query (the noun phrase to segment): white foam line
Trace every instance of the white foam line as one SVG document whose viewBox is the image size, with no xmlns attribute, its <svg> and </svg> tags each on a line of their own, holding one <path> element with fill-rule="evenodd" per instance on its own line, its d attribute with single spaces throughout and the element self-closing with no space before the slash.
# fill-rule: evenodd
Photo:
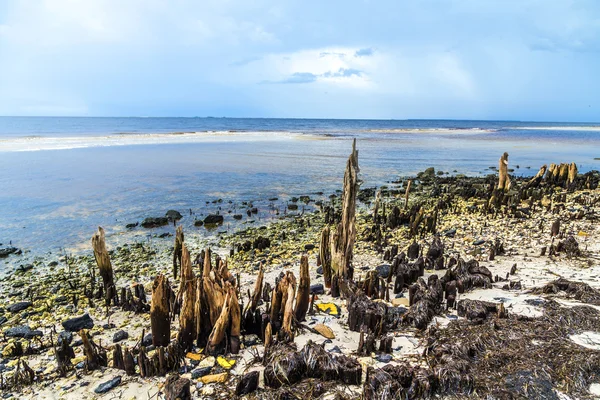
<svg viewBox="0 0 600 400">
<path fill-rule="evenodd" d="M 528 127 L 512 127 L 508 129 L 523 130 L 547 130 L 570 131 L 600 131 L 600 126 L 532 126 Z"/>
<path fill-rule="evenodd" d="M 269 131 L 265 132 L 240 132 L 221 131 L 215 132 L 169 133 L 145 134 L 118 134 L 106 136 L 54 137 L 33 137 L 0 139 L 0 152 L 15 152 L 59 150 L 100 147 L 159 144 L 199 143 L 208 142 L 228 142 L 241 140 L 254 142 L 293 139 L 303 135 L 302 133 Z"/>
</svg>

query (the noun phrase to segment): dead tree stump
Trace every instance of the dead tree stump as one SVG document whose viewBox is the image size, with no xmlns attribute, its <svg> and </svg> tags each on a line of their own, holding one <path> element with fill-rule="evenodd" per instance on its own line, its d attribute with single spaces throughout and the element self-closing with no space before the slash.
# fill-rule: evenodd
<svg viewBox="0 0 600 400">
<path fill-rule="evenodd" d="M 177 279 L 178 273 L 178 265 L 181 266 L 182 252 L 182 248 L 184 241 L 184 235 L 182 226 L 181 225 L 176 228 L 176 231 L 173 256 L 173 279 Z"/>
<path fill-rule="evenodd" d="M 98 227 L 98 231 L 92 236 L 92 245 L 96 262 L 98 266 L 100 275 L 101 275 L 103 282 L 106 305 L 109 305 L 112 300 L 116 306 L 117 300 L 117 293 L 114 281 L 113 271 L 110 259 L 110 257 L 106 248 L 105 239 L 105 233 L 103 227 Z"/>
<path fill-rule="evenodd" d="M 296 319 L 299 322 L 304 321 L 310 302 L 310 280 L 308 260 L 308 255 L 302 255 L 300 265 L 300 279 L 298 287 L 298 291 L 296 299 L 295 311 L 294 311 Z"/>
<path fill-rule="evenodd" d="M 161 274 L 156 277 L 153 286 L 150 314 L 153 346 L 167 346 L 170 341 L 170 327 L 169 304 L 169 284 L 168 280 L 164 275 Z"/>
</svg>

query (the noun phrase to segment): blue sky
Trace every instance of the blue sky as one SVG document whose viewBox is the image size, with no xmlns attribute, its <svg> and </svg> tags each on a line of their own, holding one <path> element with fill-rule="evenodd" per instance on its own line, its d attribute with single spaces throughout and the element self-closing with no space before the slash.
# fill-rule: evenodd
<svg viewBox="0 0 600 400">
<path fill-rule="evenodd" d="M 193 116 L 356 118 L 433 118 L 571 121 L 600 121 L 600 2 L 568 0 L 387 0 L 371 1 L 151 0 L 8 0 L 0 2 L 0 115 Z"/>
</svg>

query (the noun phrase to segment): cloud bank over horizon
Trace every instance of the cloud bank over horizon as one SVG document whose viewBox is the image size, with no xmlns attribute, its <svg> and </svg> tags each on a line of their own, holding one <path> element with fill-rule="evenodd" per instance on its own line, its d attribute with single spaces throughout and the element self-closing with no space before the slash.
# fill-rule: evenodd
<svg viewBox="0 0 600 400">
<path fill-rule="evenodd" d="M 509 0 L 337 1 L 315 1 L 165 0 L 16 0 L 0 3 L 0 115 L 147 116 L 308 117 L 319 118 L 430 118 L 571 121 L 600 121 L 600 80 L 596 72 L 600 66 L 600 5 L 592 0 Z"/>
</svg>

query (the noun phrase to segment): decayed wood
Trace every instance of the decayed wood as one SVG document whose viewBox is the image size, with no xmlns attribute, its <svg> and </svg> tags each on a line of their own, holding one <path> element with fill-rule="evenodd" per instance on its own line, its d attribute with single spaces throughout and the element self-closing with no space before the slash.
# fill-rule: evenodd
<svg viewBox="0 0 600 400">
<path fill-rule="evenodd" d="M 190 350 L 196 337 L 196 332 L 195 313 L 194 315 L 196 296 L 195 297 L 196 283 L 192 269 L 189 251 L 185 245 L 182 246 L 182 286 L 182 293 L 179 294 L 181 299 L 181 309 L 179 321 L 180 323 L 180 330 L 178 334 L 178 340 L 181 346 L 186 350 Z"/>
<path fill-rule="evenodd" d="M 181 225 L 176 228 L 176 231 L 173 256 L 173 279 L 177 279 L 178 273 L 178 265 L 181 266 L 182 251 L 182 247 L 184 242 L 184 235 L 182 226 Z"/>
<path fill-rule="evenodd" d="M 568 171 L 568 182 L 569 186 L 570 184 L 574 183 L 575 180 L 577 176 L 578 170 L 576 165 L 574 162 L 570 164 Z"/>
<path fill-rule="evenodd" d="M 408 208 L 408 206 L 409 194 L 412 183 L 412 180 L 408 180 L 405 195 L 405 200 L 404 209 L 407 210 Z"/>
<path fill-rule="evenodd" d="M 547 165 L 543 165 L 535 176 L 529 181 L 525 184 L 524 188 L 531 188 L 539 186 L 545 175 L 547 170 Z"/>
<path fill-rule="evenodd" d="M 126 347 L 125 346 L 123 353 L 123 361 L 124 369 L 128 376 L 129 375 L 135 375 L 136 371 L 135 370 L 135 365 L 133 356 L 130 350 Z"/>
<path fill-rule="evenodd" d="M 86 358 L 85 361 L 85 366 L 88 371 L 94 370 L 100 367 L 107 367 L 107 360 L 106 351 L 94 343 L 92 339 L 88 335 L 86 331 L 82 329 L 83 330 L 78 331 L 83 343 L 84 354 Z"/>
<path fill-rule="evenodd" d="M 231 353 L 236 354 L 239 352 L 240 345 L 241 325 L 241 313 L 240 306 L 236 292 L 236 288 L 230 286 L 229 291 L 229 319 L 230 323 L 229 344 L 229 348 Z"/>
<path fill-rule="evenodd" d="M 502 156 L 499 161 L 499 178 L 498 189 L 502 190 L 507 191 L 509 190 L 511 185 L 509 176 L 508 175 L 508 155 L 506 151 Z"/>
<path fill-rule="evenodd" d="M 64 340 L 59 340 L 58 347 L 55 347 L 55 355 L 57 362 L 57 370 L 60 376 L 65 376 L 67 372 L 71 367 L 72 365 L 71 361 L 75 356 L 73 348 L 69 345 L 68 341 L 63 339 Z"/>
<path fill-rule="evenodd" d="M 261 263 L 257 279 L 255 283 L 254 291 L 252 297 L 250 304 L 250 310 L 254 311 L 258 305 L 258 303 L 260 299 L 262 294 L 262 290 L 264 275 L 264 268 L 263 263 Z"/>
<path fill-rule="evenodd" d="M 202 328 L 203 328 L 202 324 L 203 320 L 202 315 L 203 286 L 203 279 L 197 276 L 196 281 L 196 297 L 194 307 L 195 324 L 196 340 L 198 346 L 202 345 L 201 344 L 202 338 Z"/>
<path fill-rule="evenodd" d="M 123 354 L 120 344 L 115 344 L 113 348 L 113 354 L 112 367 L 116 369 L 125 369 Z"/>
<path fill-rule="evenodd" d="M 210 335 L 208 340 L 207 351 L 208 354 L 214 354 L 218 351 L 219 347 L 223 341 L 227 324 L 229 320 L 229 295 L 227 295 L 224 303 L 219 317 L 214 325 L 213 329 Z"/>
<path fill-rule="evenodd" d="M 169 284 L 168 280 L 164 275 L 161 274 L 156 277 L 153 286 L 150 314 L 153 346 L 167 346 L 170 341 L 170 327 L 169 304 Z"/>
<path fill-rule="evenodd" d="M 285 340 L 293 341 L 292 321 L 294 313 L 293 312 L 293 305 L 295 294 L 295 285 L 290 284 L 287 288 L 287 297 L 283 319 L 282 330 L 284 334 Z"/>
<path fill-rule="evenodd" d="M 331 233 L 331 265 L 334 272 L 347 280 L 352 280 L 352 275 L 351 264 L 353 253 L 353 248 L 356 237 L 356 198 L 359 188 L 358 179 L 357 175 L 359 171 L 358 160 L 358 152 L 356 149 L 356 140 L 354 139 L 351 153 L 348 159 L 344 176 L 343 192 L 342 197 L 342 218 L 335 231 Z"/>
<path fill-rule="evenodd" d="M 298 291 L 296 299 L 295 309 L 294 313 L 297 321 L 300 322 L 304 320 L 310 303 L 310 280 L 308 260 L 308 256 L 306 255 L 302 255 L 300 265 L 300 279 L 298 287 Z"/>
<path fill-rule="evenodd" d="M 375 201 L 373 217 L 373 223 L 376 224 L 378 223 L 378 218 L 379 210 L 381 199 L 382 192 L 380 187 L 376 194 Z"/>
<path fill-rule="evenodd" d="M 105 233 L 103 227 L 98 227 L 98 231 L 92 236 L 92 245 L 96 262 L 98 266 L 100 275 L 101 275 L 103 282 L 106 304 L 109 305 L 111 301 L 116 302 L 117 293 L 114 281 L 113 271 L 110 259 L 110 257 L 106 248 L 105 239 Z"/>
<path fill-rule="evenodd" d="M 272 327 L 270 322 L 269 322 L 266 327 L 264 335 L 264 344 L 265 354 L 266 354 L 272 343 L 273 338 L 272 337 Z"/>
<path fill-rule="evenodd" d="M 321 263 L 322 268 L 325 287 L 330 288 L 331 286 L 332 271 L 331 270 L 331 256 L 329 240 L 330 238 L 330 231 L 329 226 L 325 226 L 321 233 L 321 237 L 319 251 L 319 256 Z"/>
</svg>

